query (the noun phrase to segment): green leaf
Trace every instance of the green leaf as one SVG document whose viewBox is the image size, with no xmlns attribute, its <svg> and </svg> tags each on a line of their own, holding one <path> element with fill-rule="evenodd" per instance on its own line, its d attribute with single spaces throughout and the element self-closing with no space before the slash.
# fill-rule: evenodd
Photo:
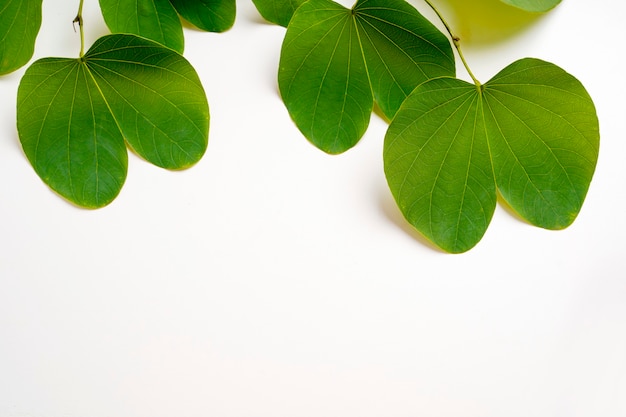
<svg viewBox="0 0 626 417">
<path fill-rule="evenodd" d="M 300 5 L 307 0 L 253 0 L 253 2 L 261 16 L 266 20 L 284 27 L 287 27 L 289 22 L 295 11 Z"/>
<path fill-rule="evenodd" d="M 599 147 L 599 128 L 594 104 L 580 82 L 557 66 L 537 59 L 522 59 L 510 65 L 480 88 L 460 80 L 444 78 L 428 81 L 416 88 L 407 99 L 390 125 L 385 140 L 384 153 L 385 173 L 391 191 L 404 217 L 426 237 L 446 251 L 456 253 L 467 251 L 480 241 L 492 217 L 496 202 L 496 187 L 507 202 L 522 217 L 537 226 L 550 229 L 561 229 L 571 224 L 580 211 L 596 166 Z"/>
<path fill-rule="evenodd" d="M 359 49 L 355 25 L 352 24 L 350 12 L 342 6 L 327 0 L 310 0 L 300 7 L 290 22 L 282 48 L 279 71 L 279 80 L 280 92 L 292 118 L 305 136 L 318 147 L 328 153 L 340 153 L 354 146 L 366 130 L 373 107 L 373 98 L 362 53 Z"/>
<path fill-rule="evenodd" d="M 42 13 L 42 0 L 5 0 L 0 6 L 0 75 L 9 73 L 25 65 L 31 58 L 33 54 L 36 38 L 41 25 Z"/>
<path fill-rule="evenodd" d="M 429 79 L 441 76 L 455 76 L 454 56 L 448 39 L 415 9 L 404 1 L 392 2 L 385 0 L 361 0 L 354 7 L 355 22 L 357 26 L 362 49 L 366 60 L 370 80 L 376 101 L 385 115 L 389 120 L 393 117 L 404 100 L 416 86 Z"/>
<path fill-rule="evenodd" d="M 18 90 L 17 118 L 18 132 L 25 153 L 38 175 L 54 190 L 67 199 L 83 207 L 98 208 L 110 203 L 119 193 L 126 177 L 127 155 L 125 140 L 140 155 L 153 164 L 170 169 L 183 169 L 197 162 L 203 155 L 207 146 L 209 115 L 205 93 L 194 69 L 184 58 L 174 51 L 149 40 L 130 35 L 118 35 L 101 37 L 82 59 L 48 58 L 36 61 L 24 74 Z"/>
<path fill-rule="evenodd" d="M 599 149 L 599 125 L 594 105 L 588 93 L 579 81 L 555 65 L 536 59 L 525 59 L 516 62 L 504 69 L 484 86 L 485 117 L 499 190 L 504 198 L 521 216 L 537 226 L 550 229 L 561 229 L 570 225 L 575 219 L 582 206 L 596 166 Z"/>
<path fill-rule="evenodd" d="M 184 39 L 182 25 L 176 11 L 169 0 L 99 0 L 102 13 L 106 24 L 113 33 L 128 33 L 148 38 L 182 53 L 184 49 Z"/>
<path fill-rule="evenodd" d="M 181 16 L 197 27 L 203 30 L 213 32 L 224 32 L 233 26 L 236 15 L 236 4 L 235 0 L 170 0 L 172 4 Z"/>
<path fill-rule="evenodd" d="M 292 118 L 305 137 L 323 151 L 333 154 L 344 152 L 356 144 L 367 128 L 375 100 L 388 118 L 392 118 L 401 103 L 416 86 L 428 79 L 444 75 L 454 75 L 454 60 L 450 44 L 443 34 L 439 31 L 415 9 L 402 0 L 359 0 L 351 10 L 329 0 L 308 0 L 297 9 L 288 26 L 281 52 L 278 80 L 282 98 Z"/>
<path fill-rule="evenodd" d="M 127 153 L 122 135 L 115 125 L 115 121 L 107 108 L 107 104 L 99 93 L 85 65 L 74 59 L 45 58 L 37 61 L 27 70 L 22 80 L 18 94 L 18 129 L 23 150 L 37 173 L 50 187 L 64 197 L 81 206 L 90 207 L 100 207 L 106 205 L 117 196 L 125 180 L 127 168 Z"/>
<path fill-rule="evenodd" d="M 505 3 L 524 10 L 531 12 L 546 12 L 555 7 L 562 1 L 560 0 L 500 0 Z"/>
<path fill-rule="evenodd" d="M 206 96 L 198 75 L 190 63 L 177 53 L 152 42 L 135 37 L 135 36 L 106 36 L 97 41 L 85 56 L 85 63 L 110 107 L 111 111 L 130 146 L 140 155 L 155 165 L 169 169 L 183 169 L 195 164 L 204 153 L 207 145 L 209 114 Z"/>
<path fill-rule="evenodd" d="M 482 103 L 475 85 L 453 78 L 438 78 L 420 85 L 407 99 L 390 125 L 385 140 L 384 152 L 385 172 L 391 190 L 402 212 L 409 222 L 433 242 L 448 252 L 456 253 L 465 251 L 474 246 L 483 236 L 492 217 L 496 203 L 496 188 L 482 114 Z"/>
</svg>

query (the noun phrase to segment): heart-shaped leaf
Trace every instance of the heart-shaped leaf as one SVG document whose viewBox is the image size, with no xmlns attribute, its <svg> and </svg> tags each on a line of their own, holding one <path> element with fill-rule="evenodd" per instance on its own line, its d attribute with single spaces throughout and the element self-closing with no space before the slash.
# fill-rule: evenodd
<svg viewBox="0 0 626 417">
<path fill-rule="evenodd" d="M 428 81 L 416 88 L 403 105 L 390 125 L 385 140 L 384 153 L 385 173 L 394 198 L 407 220 L 429 239 L 444 250 L 455 253 L 467 251 L 483 237 L 494 211 L 496 202 L 496 188 L 512 208 L 534 225 L 550 229 L 561 229 L 571 224 L 580 211 L 596 166 L 599 147 L 599 129 L 594 104 L 582 84 L 572 76 L 553 64 L 535 59 L 522 59 L 510 65 L 481 87 L 457 79 L 443 78 Z"/>
<path fill-rule="evenodd" d="M 114 33 L 126 33 L 133 34 L 148 38 L 182 53 L 184 49 L 184 39 L 182 25 L 176 11 L 169 0 L 99 0 L 102 13 L 108 27 Z"/>
<path fill-rule="evenodd" d="M 253 0 L 253 2 L 262 17 L 268 21 L 280 25 L 286 28 L 294 12 L 300 5 L 307 0 Z"/>
<path fill-rule="evenodd" d="M 234 23 L 236 15 L 236 4 L 235 0 L 170 0 L 172 4 L 181 16 L 200 29 L 211 32 L 223 32 L 232 27 Z"/>
<path fill-rule="evenodd" d="M 505 3 L 524 10 L 531 12 L 545 12 L 557 6 L 562 0 L 500 0 Z"/>
<path fill-rule="evenodd" d="M 0 7 L 0 75 L 9 73 L 25 65 L 31 58 L 33 54 L 36 38 L 41 25 L 42 13 L 42 0 L 4 0 Z"/>
<path fill-rule="evenodd" d="M 292 118 L 305 137 L 322 150 L 332 154 L 344 152 L 356 144 L 367 128 L 375 99 L 387 118 L 392 118 L 402 102 L 415 87 L 427 79 L 445 75 L 452 76 L 455 70 L 454 59 L 450 44 L 443 34 L 438 30 L 414 8 L 403 0 L 359 0 L 351 10 L 329 0 L 309 0 L 298 8 L 289 23 L 281 51 L 278 80 L 282 98 Z"/>
<path fill-rule="evenodd" d="M 154 42 L 132 35 L 118 35 L 101 37 L 81 59 L 47 58 L 36 61 L 25 73 L 18 88 L 17 123 L 19 136 L 25 153 L 38 175 L 54 190 L 67 199 L 81 206 L 95 208 L 108 204 L 117 196 L 125 180 L 127 168 L 127 153 L 124 139 L 140 155 L 152 163 L 168 169 L 183 169 L 197 162 L 207 149 L 209 113 L 207 100 L 201 83 L 193 67 L 179 54 Z"/>
</svg>

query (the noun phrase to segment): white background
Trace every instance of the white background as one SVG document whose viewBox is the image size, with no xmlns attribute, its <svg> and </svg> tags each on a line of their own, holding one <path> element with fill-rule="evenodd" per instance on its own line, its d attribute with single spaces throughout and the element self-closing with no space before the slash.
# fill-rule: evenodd
<svg viewBox="0 0 626 417">
<path fill-rule="evenodd" d="M 567 0 L 547 16 L 526 23 L 520 14 L 501 12 L 494 28 L 481 18 L 496 0 L 476 1 L 474 15 L 437 1 L 464 39 L 464 52 L 477 77 L 484 82 L 515 59 L 530 56 L 555 62 L 579 78 L 595 100 L 601 124 L 601 152 L 595 176 L 580 216 L 570 228 L 555 233 L 530 226 L 499 205 L 484 239 L 467 254 L 449 256 L 431 247 L 405 223 L 390 195 L 383 175 L 382 144 L 387 124 L 374 114 L 363 141 L 345 155 L 329 156 L 311 146 L 294 127 L 277 93 L 276 76 L 284 28 L 263 22 L 250 0 L 239 0 L 235 27 L 221 35 L 186 29 L 186 56 L 199 72 L 212 107 L 209 149 L 199 164 L 184 172 L 165 172 L 131 154 L 127 181 L 118 198 L 108 207 L 92 212 L 74 207 L 49 190 L 36 175 L 21 151 L 15 128 L 15 96 L 24 68 L 0 80 L 0 417 L 262 417 L 367 417 L 371 416 L 486 417 L 626 417 L 626 166 L 623 51 L 625 7 L 622 2 Z M 78 56 L 80 38 L 71 27 L 79 1 L 47 0 L 35 56 Z M 87 44 L 107 33 L 95 0 L 85 2 Z M 410 2 L 433 18 L 419 0 Z M 459 77 L 468 79 L 459 64 Z"/>
</svg>

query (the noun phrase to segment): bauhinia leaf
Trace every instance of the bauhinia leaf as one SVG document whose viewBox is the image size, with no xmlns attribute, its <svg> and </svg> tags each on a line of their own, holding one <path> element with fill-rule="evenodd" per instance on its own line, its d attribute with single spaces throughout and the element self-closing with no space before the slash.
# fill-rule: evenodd
<svg viewBox="0 0 626 417">
<path fill-rule="evenodd" d="M 562 0 L 500 0 L 505 3 L 524 10 L 532 12 L 545 12 L 557 6 Z"/>
<path fill-rule="evenodd" d="M 253 2 L 262 17 L 268 21 L 280 25 L 286 28 L 294 12 L 300 5 L 307 0 L 253 0 Z"/>
<path fill-rule="evenodd" d="M 429 239 L 444 250 L 455 253 L 467 251 L 480 241 L 491 219 L 496 203 L 496 188 L 513 209 L 532 224 L 549 229 L 561 229 L 571 224 L 580 211 L 596 166 L 599 147 L 599 126 L 593 102 L 580 82 L 557 66 L 537 59 L 522 59 L 510 65 L 480 88 L 460 80 L 444 78 L 428 81 L 416 88 L 407 99 L 390 125 L 385 140 L 384 154 L 385 172 L 392 193 L 406 219 Z"/>
<path fill-rule="evenodd" d="M 184 49 L 184 36 L 181 22 L 176 11 L 169 0 L 99 0 L 102 13 L 106 24 L 113 33 L 126 33 L 133 34 L 148 38 L 182 53 Z"/>
<path fill-rule="evenodd" d="M 0 5 L 0 75 L 9 73 L 25 65 L 31 58 L 33 54 L 36 38 L 41 25 L 42 13 L 42 0 L 4 0 Z"/>
<path fill-rule="evenodd" d="M 427 79 L 445 75 L 454 76 L 454 60 L 450 44 L 443 34 L 439 31 L 415 9 L 403 0 L 359 0 L 351 10 L 329 0 L 308 0 L 297 9 L 288 26 L 281 52 L 278 80 L 281 94 L 288 111 L 302 133 L 315 145 L 326 152 L 333 154 L 344 152 L 356 144 L 367 128 L 375 100 L 387 117 L 391 118 L 412 89 Z"/>
<path fill-rule="evenodd" d="M 174 51 L 151 41 L 131 35 L 108 35 L 98 40 L 82 59 L 48 58 L 36 61 L 24 74 L 18 90 L 17 118 L 18 132 L 25 153 L 38 175 L 54 190 L 67 199 L 83 207 L 98 208 L 110 203 L 119 193 L 126 177 L 127 155 L 125 140 L 140 155 L 156 165 L 170 169 L 183 169 L 197 162 L 207 149 L 209 114 L 205 93 L 195 70 L 184 58 Z"/>
<path fill-rule="evenodd" d="M 236 15 L 236 4 L 235 0 L 170 0 L 172 4 L 181 16 L 197 27 L 203 30 L 213 32 L 224 32 L 233 26 Z"/>
</svg>

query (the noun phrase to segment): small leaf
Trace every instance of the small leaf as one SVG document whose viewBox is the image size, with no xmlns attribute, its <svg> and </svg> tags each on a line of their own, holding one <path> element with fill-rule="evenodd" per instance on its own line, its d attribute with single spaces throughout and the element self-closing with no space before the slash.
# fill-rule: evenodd
<svg viewBox="0 0 626 417">
<path fill-rule="evenodd" d="M 235 0 L 170 0 L 172 4 L 181 16 L 200 29 L 211 32 L 224 32 L 233 26 L 236 15 L 236 4 Z"/>
<path fill-rule="evenodd" d="M 148 40 L 131 35 L 118 35 L 101 37 L 82 59 L 48 58 L 37 61 L 24 73 L 18 91 L 17 118 L 18 132 L 25 154 L 42 180 L 62 196 L 81 206 L 95 208 L 108 204 L 118 195 L 126 176 L 127 156 L 125 140 L 143 157 L 156 165 L 171 169 L 183 169 L 198 161 L 206 151 L 209 119 L 208 106 L 199 78 L 189 63 L 175 51 Z"/>
<path fill-rule="evenodd" d="M 524 10 L 531 12 L 546 12 L 555 7 L 562 1 L 560 0 L 500 0 L 505 3 Z"/>
<path fill-rule="evenodd" d="M 31 58 L 33 54 L 36 38 L 41 25 L 42 13 L 42 0 L 4 0 L 4 4 L 0 5 L 0 75 L 7 74 L 25 65 Z"/>
<path fill-rule="evenodd" d="M 292 15 L 299 6 L 307 0 L 253 0 L 253 2 L 259 12 L 264 19 L 272 23 L 285 27 L 287 27 Z"/>
<path fill-rule="evenodd" d="M 102 13 L 108 28 L 114 33 L 125 33 L 138 35 L 155 41 L 182 53 L 184 49 L 184 39 L 182 25 L 176 11 L 169 0 L 99 0 Z"/>
<path fill-rule="evenodd" d="M 281 95 L 292 118 L 305 137 L 322 150 L 332 154 L 344 152 L 356 144 L 367 128 L 375 99 L 387 117 L 392 118 L 400 104 L 412 89 L 427 79 L 443 75 L 454 75 L 454 60 L 449 42 L 431 23 L 403 0 L 359 0 L 351 11 L 331 0 L 309 0 L 298 8 L 290 21 L 282 46 L 278 78 Z"/>
<path fill-rule="evenodd" d="M 513 209 L 534 225 L 550 229 L 561 229 L 571 224 L 580 211 L 596 166 L 599 146 L 599 126 L 593 102 L 580 82 L 557 66 L 537 59 L 522 59 L 510 65 L 480 88 L 460 80 L 444 78 L 428 81 L 416 88 L 407 99 L 390 125 L 385 140 L 384 154 L 385 172 L 390 189 L 401 211 L 409 222 L 442 249 L 454 253 L 468 251 L 481 239 L 491 219 L 496 201 L 496 187 Z"/>
</svg>

